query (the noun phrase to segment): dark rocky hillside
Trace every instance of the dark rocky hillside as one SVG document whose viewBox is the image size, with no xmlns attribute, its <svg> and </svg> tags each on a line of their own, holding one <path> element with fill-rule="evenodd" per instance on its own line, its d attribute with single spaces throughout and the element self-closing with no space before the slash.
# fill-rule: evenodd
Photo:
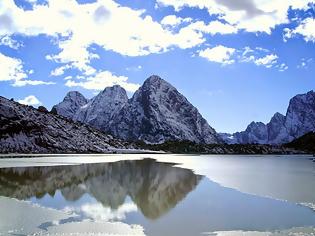
<svg viewBox="0 0 315 236">
<path fill-rule="evenodd" d="M 74 122 L 64 117 L 50 113 L 42 107 L 38 109 L 28 106 L 0 97 L 0 153 L 111 153 L 119 151 L 123 149 L 132 148 L 134 147 L 126 142 L 114 138 L 110 135 L 105 134 L 100 131 L 78 122 Z"/>
</svg>

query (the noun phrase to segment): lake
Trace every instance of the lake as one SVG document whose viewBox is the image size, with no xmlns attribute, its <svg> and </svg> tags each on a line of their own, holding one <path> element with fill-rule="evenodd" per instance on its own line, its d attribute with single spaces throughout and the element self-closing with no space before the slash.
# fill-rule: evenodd
<svg viewBox="0 0 315 236">
<path fill-rule="evenodd" d="M 202 155 L 119 154 L 115 155 L 46 155 L 20 156 L 13 158 L 3 155 L 0 160 L 0 235 L 126 235 L 173 236 L 216 235 L 220 236 L 233 235 L 315 235 L 315 163 L 310 160 L 310 156 L 238 156 Z"/>
</svg>

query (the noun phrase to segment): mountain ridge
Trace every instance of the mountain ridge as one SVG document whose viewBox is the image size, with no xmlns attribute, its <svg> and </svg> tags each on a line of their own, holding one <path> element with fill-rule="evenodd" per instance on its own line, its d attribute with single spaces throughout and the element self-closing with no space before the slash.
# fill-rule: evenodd
<svg viewBox="0 0 315 236">
<path fill-rule="evenodd" d="M 303 94 L 299 94 L 291 98 L 285 116 L 278 112 L 276 112 L 267 124 L 260 122 L 251 122 L 248 126 L 245 131 L 237 132 L 233 134 L 227 134 L 225 133 L 221 134 L 221 138 L 226 142 L 231 144 L 235 143 L 246 144 L 254 143 L 263 144 L 282 144 L 290 142 L 295 139 L 296 139 L 309 132 L 315 131 L 315 92 L 312 90 Z"/>
<path fill-rule="evenodd" d="M 132 98 L 128 99 L 125 90 L 119 86 L 106 88 L 99 94 L 80 107 L 77 107 L 75 100 L 73 106 L 66 103 L 60 103 L 55 106 L 60 115 L 74 114 L 70 118 L 90 125 L 103 131 L 108 132 L 117 137 L 126 140 L 142 140 L 148 143 L 160 143 L 169 140 L 188 140 L 200 143 L 222 143 L 221 138 L 202 116 L 196 108 L 189 102 L 185 96 L 178 92 L 176 88 L 166 81 L 156 75 L 152 75 L 144 81 L 143 85 L 135 92 Z M 109 93 L 97 102 L 97 99 L 104 91 L 115 90 L 115 93 Z M 64 105 L 69 105 L 69 112 L 66 108 L 58 109 L 59 104 Z M 86 114 L 92 114 L 97 110 L 97 114 L 84 116 L 84 109 Z M 78 108 L 73 114 L 72 107 Z M 102 108 L 102 103 L 107 105 Z M 94 106 L 90 106 L 93 102 Z M 113 106 L 117 103 L 117 107 Z M 90 109 L 94 111 L 86 111 Z M 94 119 L 94 123 L 90 121 Z M 112 107 L 116 109 L 109 109 Z"/>
</svg>

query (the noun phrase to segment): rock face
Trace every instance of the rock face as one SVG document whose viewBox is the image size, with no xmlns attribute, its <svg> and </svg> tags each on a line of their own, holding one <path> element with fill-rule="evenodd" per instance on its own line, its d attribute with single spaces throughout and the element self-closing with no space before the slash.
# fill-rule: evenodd
<svg viewBox="0 0 315 236">
<path fill-rule="evenodd" d="M 259 144 L 268 143 L 268 132 L 267 127 L 264 123 L 260 122 L 252 122 L 246 129 L 244 132 L 239 132 L 234 134 L 233 136 L 238 140 L 237 143 L 257 143 Z"/>
<path fill-rule="evenodd" d="M 291 139 L 299 137 L 306 133 L 311 131 L 315 131 L 315 91 L 311 91 L 305 94 L 298 95 L 291 99 L 289 105 L 286 116 L 285 124 L 284 124 Z"/>
<path fill-rule="evenodd" d="M 82 94 L 76 91 L 71 91 L 67 93 L 67 94 L 63 100 L 63 101 L 56 105 L 52 108 L 52 112 L 63 116 L 68 118 L 72 119 L 74 115 L 78 110 L 81 107 L 85 105 L 88 101 Z"/>
<path fill-rule="evenodd" d="M 235 133 L 229 136 L 225 134 L 221 136 L 227 143 L 239 143 L 243 144 L 248 143 L 271 144 L 280 144 L 289 142 L 309 132 L 315 131 L 315 91 L 310 91 L 309 93 L 297 95 L 290 100 L 288 108 L 285 116 L 277 112 L 272 118 L 269 123 L 265 124 L 260 122 L 253 122 L 249 125 L 245 131 Z"/>
<path fill-rule="evenodd" d="M 142 140 L 149 143 L 160 143 L 169 140 L 188 140 L 200 143 L 218 143 L 220 140 L 215 131 L 200 114 L 196 108 L 181 94 L 169 83 L 157 76 L 150 76 L 144 83 L 135 93 L 130 100 L 112 120 L 110 127 L 111 134 L 124 139 L 133 140 Z"/>
<path fill-rule="evenodd" d="M 96 128 L 104 131 L 108 131 L 108 127 L 109 123 L 112 119 L 121 109 L 128 101 L 127 93 L 123 88 L 118 85 L 114 85 L 116 86 L 106 88 L 95 97 L 86 104 L 82 106 L 77 110 L 72 118 L 77 121 L 88 124 Z"/>
<path fill-rule="evenodd" d="M 286 127 L 284 125 L 286 118 L 286 116 L 282 115 L 283 114 L 277 112 L 274 115 L 271 119 L 269 123 L 267 124 L 268 138 L 268 143 L 274 144 L 278 144 L 284 142 L 287 137 Z"/>
<path fill-rule="evenodd" d="M 88 126 L 77 123 L 58 115 L 53 114 L 11 101 L 3 97 L 0 97 L 0 153 L 87 153 L 108 153 L 115 152 L 119 149 L 124 149 L 130 145 L 125 143 Z"/>
<path fill-rule="evenodd" d="M 73 105 L 69 108 L 65 107 L 61 110 L 56 109 L 58 114 L 62 115 L 66 113 L 70 117 L 75 120 L 83 122 L 103 131 L 108 132 L 119 138 L 127 140 L 142 140 L 149 143 L 160 143 L 169 140 L 188 140 L 200 143 L 217 143 L 222 141 L 215 131 L 200 114 L 196 108 L 181 94 L 169 83 L 157 76 L 150 76 L 144 83 L 135 93 L 132 98 L 128 100 L 125 90 L 118 86 L 107 88 L 102 92 L 87 103 L 79 107 Z M 67 104 L 62 102 L 61 104 Z"/>
</svg>

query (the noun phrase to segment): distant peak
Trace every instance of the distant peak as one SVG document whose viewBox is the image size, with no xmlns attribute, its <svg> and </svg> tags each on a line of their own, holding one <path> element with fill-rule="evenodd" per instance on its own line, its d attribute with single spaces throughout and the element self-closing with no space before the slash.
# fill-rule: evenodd
<svg viewBox="0 0 315 236">
<path fill-rule="evenodd" d="M 101 93 L 103 94 L 106 93 L 104 94 L 111 93 L 122 93 L 126 94 L 126 90 L 122 87 L 119 85 L 114 85 L 110 87 L 106 87 Z"/>
<path fill-rule="evenodd" d="M 68 92 L 67 92 L 66 96 L 71 96 L 81 94 L 79 95 L 83 95 L 79 92 L 77 91 L 70 91 Z"/>
<path fill-rule="evenodd" d="M 284 117 L 284 115 L 278 112 L 276 112 L 273 117 Z"/>
<path fill-rule="evenodd" d="M 86 100 L 86 99 L 80 92 L 76 91 L 69 91 L 66 95 L 64 99 L 65 100 L 69 100 L 82 99 Z"/>
<path fill-rule="evenodd" d="M 160 76 L 156 75 L 152 75 L 148 78 L 146 79 L 152 81 L 158 80 L 162 80 L 162 78 Z"/>
<path fill-rule="evenodd" d="M 160 77 L 156 75 L 151 75 L 150 77 L 145 80 L 144 84 L 157 84 L 163 82 L 167 82 Z"/>
<path fill-rule="evenodd" d="M 124 90 L 125 92 L 125 89 L 119 85 L 115 85 L 111 87 L 108 87 L 108 89 L 113 90 L 119 90 L 117 91 L 121 90 Z"/>
<path fill-rule="evenodd" d="M 142 87 L 149 88 L 157 88 L 163 86 L 169 87 L 173 87 L 172 85 L 157 75 L 151 75 L 150 77 L 145 80 Z"/>
</svg>

